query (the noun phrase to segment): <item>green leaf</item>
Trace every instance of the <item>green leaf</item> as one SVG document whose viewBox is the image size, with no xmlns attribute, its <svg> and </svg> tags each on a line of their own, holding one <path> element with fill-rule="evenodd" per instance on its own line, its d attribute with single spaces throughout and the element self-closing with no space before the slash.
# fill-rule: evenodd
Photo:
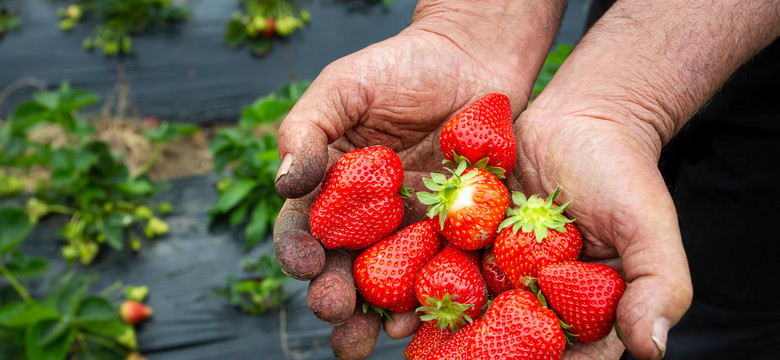
<svg viewBox="0 0 780 360">
<path fill-rule="evenodd" d="M 26 327 L 42 321 L 57 320 L 60 318 L 60 313 L 48 306 L 39 304 L 27 305 L 22 304 L 21 308 L 15 305 L 8 309 L 4 306 L 0 312 L 3 313 L 2 318 L 5 318 L 2 324 L 10 328 L 19 327 Z"/>
<path fill-rule="evenodd" d="M 89 152 L 79 152 L 74 155 L 73 163 L 73 167 L 75 171 L 81 172 L 85 171 L 91 167 L 97 162 L 98 158 L 96 154 Z"/>
<path fill-rule="evenodd" d="M 225 42 L 230 46 L 236 48 L 243 46 L 247 40 L 247 35 L 244 26 L 239 19 L 233 19 L 226 25 L 225 36 Z"/>
<path fill-rule="evenodd" d="M 267 203 L 258 203 L 253 210 L 250 221 L 245 230 L 246 240 L 246 246 L 251 247 L 264 239 L 268 229 L 270 212 Z"/>
<path fill-rule="evenodd" d="M 255 180 L 247 179 L 241 179 L 238 181 L 233 183 L 222 192 L 220 193 L 217 201 L 212 211 L 216 213 L 225 213 L 233 208 L 253 190 L 258 184 Z"/>
<path fill-rule="evenodd" d="M 57 170 L 62 169 L 66 169 L 70 170 L 73 168 L 71 160 L 71 152 L 64 148 L 59 148 L 59 149 L 52 151 L 49 158 L 49 164 L 52 169 Z"/>
<path fill-rule="evenodd" d="M 229 222 L 231 226 L 235 227 L 242 223 L 246 218 L 249 209 L 251 204 L 248 202 L 242 202 L 240 206 L 239 206 L 233 210 L 230 216 Z"/>
<path fill-rule="evenodd" d="M 145 180 L 131 180 L 117 185 L 117 189 L 124 193 L 128 195 L 136 196 L 140 196 L 149 195 L 153 192 L 154 188 L 150 182 Z"/>
<path fill-rule="evenodd" d="M 32 102 L 26 102 L 19 105 L 14 112 L 7 126 L 11 126 L 11 132 L 18 134 L 24 134 L 33 126 L 45 118 L 48 112 L 46 108 L 40 104 Z"/>
<path fill-rule="evenodd" d="M 124 243 L 124 231 L 123 220 L 124 216 L 120 214 L 111 214 L 108 218 L 102 219 L 103 233 L 109 246 L 116 250 L 122 250 Z"/>
<path fill-rule="evenodd" d="M 55 110 L 59 106 L 60 102 L 60 95 L 56 92 L 41 92 L 33 94 L 34 101 L 40 105 L 50 110 Z"/>
<path fill-rule="evenodd" d="M 176 140 L 179 136 L 190 135 L 198 131 L 200 127 L 189 124 L 182 124 L 163 122 L 155 129 L 145 131 L 144 135 L 151 141 L 161 143 L 167 143 Z"/>
<path fill-rule="evenodd" d="M 39 336 L 38 342 L 39 346 L 43 347 L 47 346 L 51 344 L 56 340 L 67 332 L 71 327 L 71 320 L 70 316 L 65 316 L 60 319 L 52 324 L 48 321 L 48 325 L 43 328 Z"/>
<path fill-rule="evenodd" d="M 85 329 L 92 333 L 113 338 L 120 335 L 124 332 L 125 328 L 124 324 L 118 314 L 118 310 L 110 303 L 106 299 L 97 296 L 85 298 L 81 303 L 77 315 L 73 322 L 77 327 Z"/>
<path fill-rule="evenodd" d="M 76 314 L 76 321 L 79 323 L 95 321 L 104 321 L 114 319 L 117 315 L 117 310 L 106 299 L 96 296 L 91 296 L 82 300 L 79 304 Z"/>
<path fill-rule="evenodd" d="M 11 271 L 15 276 L 24 277 L 34 277 L 39 276 L 46 272 L 48 264 L 45 258 L 29 256 L 17 250 L 11 252 L 10 262 L 5 264 L 9 271 Z"/>
<path fill-rule="evenodd" d="M 301 80 L 299 81 L 291 82 L 285 85 L 280 89 L 279 94 L 279 100 L 285 101 L 293 103 L 297 102 L 310 85 L 312 81 L 306 80 Z"/>
<path fill-rule="evenodd" d="M 20 303 L 16 303 L 9 306 L 0 308 L 0 322 L 3 326 L 11 328 L 20 327 L 26 327 L 42 321 L 54 320 L 58 320 L 60 316 L 59 312 L 49 306 L 36 304 L 28 305 Z"/>
<path fill-rule="evenodd" d="M 275 99 L 272 95 L 257 99 L 252 105 L 244 108 L 242 112 L 239 126 L 246 129 L 253 128 L 259 125 L 272 122 L 278 119 L 290 109 L 294 103 L 286 102 Z"/>
<path fill-rule="evenodd" d="M 250 44 L 250 49 L 253 55 L 261 57 L 267 54 L 271 51 L 273 44 L 272 39 L 262 38 L 253 38 L 249 40 Z"/>
<path fill-rule="evenodd" d="M 66 272 L 62 277 L 55 278 L 54 282 L 57 288 L 52 299 L 56 304 L 59 311 L 64 314 L 72 315 L 76 314 L 87 291 L 89 286 L 96 278 L 92 276 L 76 275 L 70 272 Z"/>
<path fill-rule="evenodd" d="M 17 247 L 27 236 L 33 228 L 26 213 L 19 209 L 0 209 L 0 255 L 3 255 Z"/>
<path fill-rule="evenodd" d="M 59 337 L 46 346 L 39 346 L 39 339 L 47 328 L 53 324 L 41 322 L 28 329 L 25 336 L 25 341 L 28 359 L 43 360 L 61 360 L 66 359 L 71 345 L 75 336 L 75 331 L 71 329 L 67 330 Z"/>
</svg>

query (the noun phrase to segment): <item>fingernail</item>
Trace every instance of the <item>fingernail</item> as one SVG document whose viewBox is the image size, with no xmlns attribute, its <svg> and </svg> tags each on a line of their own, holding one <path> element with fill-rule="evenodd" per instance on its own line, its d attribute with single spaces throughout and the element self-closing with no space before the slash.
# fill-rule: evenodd
<svg viewBox="0 0 780 360">
<path fill-rule="evenodd" d="M 278 172 L 276 176 L 275 182 L 279 182 L 278 181 L 282 176 L 287 174 L 291 165 L 292 159 L 292 155 L 288 153 L 283 158 Z"/>
<path fill-rule="evenodd" d="M 667 336 L 670 325 L 667 319 L 662 318 L 658 318 L 654 323 L 652 333 L 652 339 L 660 353 L 662 359 L 665 354 L 666 350 L 666 346 Z"/>
</svg>

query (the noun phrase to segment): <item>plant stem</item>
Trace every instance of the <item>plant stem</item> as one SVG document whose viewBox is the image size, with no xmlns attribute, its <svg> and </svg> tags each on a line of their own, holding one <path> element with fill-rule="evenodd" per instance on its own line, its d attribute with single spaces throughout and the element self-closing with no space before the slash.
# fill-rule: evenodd
<svg viewBox="0 0 780 360">
<path fill-rule="evenodd" d="M 138 171 L 133 177 L 133 180 L 144 174 L 148 172 L 155 163 L 161 154 L 162 150 L 165 145 L 164 143 L 156 143 L 152 153 L 146 161 Z"/>
<path fill-rule="evenodd" d="M 48 208 L 50 212 L 54 212 L 62 214 L 73 214 L 76 210 L 70 207 L 64 205 L 52 204 L 47 204 Z"/>
<path fill-rule="evenodd" d="M 99 296 L 106 298 L 108 298 L 109 297 L 123 286 L 123 284 L 121 281 L 117 280 L 111 285 L 103 290 L 99 293 Z"/>
<path fill-rule="evenodd" d="M 23 299 L 25 303 L 30 304 L 34 303 L 34 299 L 30 295 L 28 291 L 21 284 L 11 271 L 6 268 L 1 262 L 0 264 L 0 273 L 7 279 L 10 284 L 17 292 Z"/>
</svg>

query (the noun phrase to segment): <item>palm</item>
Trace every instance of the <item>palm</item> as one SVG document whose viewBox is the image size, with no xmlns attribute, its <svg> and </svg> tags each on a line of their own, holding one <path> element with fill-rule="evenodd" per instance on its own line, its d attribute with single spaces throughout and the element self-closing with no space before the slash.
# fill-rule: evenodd
<svg viewBox="0 0 780 360">
<path fill-rule="evenodd" d="M 302 97 L 303 106 L 292 110 L 290 117 L 295 117 L 298 112 L 311 111 L 310 106 L 324 107 L 318 112 L 339 111 L 341 116 L 329 118 L 322 128 L 338 130 L 343 128 L 343 134 L 328 134 L 330 140 L 328 165 L 332 163 L 347 151 L 372 145 L 384 145 L 394 150 L 402 160 L 406 172 L 405 184 L 423 190 L 422 178 L 433 172 L 442 172 L 442 155 L 439 149 L 438 135 L 445 122 L 461 109 L 480 96 L 492 91 L 503 92 L 511 98 L 516 115 L 526 103 L 530 87 L 521 85 L 530 83 L 502 77 L 495 73 L 447 39 L 435 34 L 422 32 L 411 27 L 397 36 L 372 46 L 329 65 L 312 85 L 313 90 Z M 423 213 L 420 204 L 413 200 L 410 219 L 418 220 Z M 338 101 L 330 101 L 333 97 L 323 99 L 323 94 L 338 92 Z M 281 127 L 279 136 L 284 136 L 285 127 Z"/>
</svg>

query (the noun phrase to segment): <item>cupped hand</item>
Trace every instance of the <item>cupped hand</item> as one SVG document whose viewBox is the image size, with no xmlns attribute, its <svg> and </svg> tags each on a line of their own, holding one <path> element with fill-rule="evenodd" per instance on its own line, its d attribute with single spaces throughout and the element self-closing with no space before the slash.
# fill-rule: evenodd
<svg viewBox="0 0 780 360">
<path fill-rule="evenodd" d="M 351 262 L 357 254 L 342 250 L 324 250 L 309 233 L 309 211 L 317 193 L 317 188 L 328 167 L 347 151 L 372 145 L 383 145 L 395 151 L 401 158 L 405 172 L 404 183 L 418 190 L 425 189 L 422 178 L 443 170 L 438 137 L 444 123 L 460 110 L 481 96 L 491 92 L 501 92 L 509 97 L 516 117 L 526 105 L 533 82 L 552 41 L 552 33 L 546 36 L 530 30 L 525 38 L 505 38 L 507 34 L 491 33 L 501 27 L 481 19 L 473 19 L 475 23 L 492 29 L 478 37 L 469 35 L 470 31 L 481 31 L 476 27 L 453 25 L 459 17 L 443 16 L 440 12 L 418 7 L 413 24 L 398 35 L 334 62 L 323 70 L 291 111 L 279 129 L 279 152 L 283 162 L 276 183 L 277 191 L 288 199 L 278 217 L 274 231 L 275 251 L 280 264 L 287 275 L 300 280 L 310 280 L 307 304 L 321 320 L 339 326 L 335 332 L 351 332 L 356 323 L 371 323 L 363 326 L 379 326 L 379 322 L 353 312 L 357 301 L 351 271 Z M 409 336 L 420 320 L 412 314 L 391 314 L 396 321 L 387 321 L 385 329 L 389 336 L 399 338 Z M 403 226 L 424 219 L 426 208 L 415 199 L 409 199 Z M 497 20 L 509 15 L 502 9 L 495 9 L 493 13 L 483 13 L 478 16 Z M 359 345 L 331 340 L 336 354 L 351 353 L 339 348 Z M 373 336 L 373 331 L 356 332 L 358 342 L 364 336 Z M 533 47 L 521 52 L 515 49 L 533 43 Z M 498 42 L 508 42 L 503 49 Z M 515 27 L 520 30 L 530 25 Z M 555 26 L 548 24 L 554 33 Z"/>
<path fill-rule="evenodd" d="M 668 329 L 677 322 L 690 305 L 692 290 L 686 257 L 683 248 L 674 204 L 658 168 L 658 162 L 663 141 L 656 127 L 636 116 L 637 112 L 629 110 L 639 101 L 591 98 L 586 105 L 560 100 L 571 93 L 565 85 L 565 75 L 558 77 L 518 120 L 515 125 L 519 140 L 518 171 L 513 172 L 514 180 L 526 191 L 548 194 L 558 186 L 564 188 L 558 198 L 563 202 L 574 200 L 567 208 L 567 215 L 574 218 L 584 237 L 583 257 L 610 265 L 621 271 L 629 285 L 619 304 L 617 318 L 620 338 L 632 354 L 641 359 L 655 359 L 663 356 Z M 566 359 L 597 359 L 606 352 L 603 346 L 614 339 L 595 344 L 580 344 L 568 351 Z"/>
</svg>

